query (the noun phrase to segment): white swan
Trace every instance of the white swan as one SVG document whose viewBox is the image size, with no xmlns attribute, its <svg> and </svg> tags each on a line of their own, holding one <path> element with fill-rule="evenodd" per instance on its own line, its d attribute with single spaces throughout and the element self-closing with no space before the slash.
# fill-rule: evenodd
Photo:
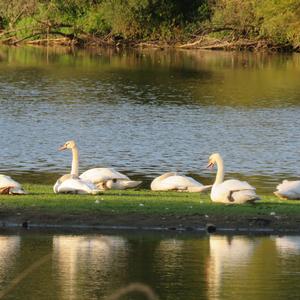
<svg viewBox="0 0 300 300">
<path fill-rule="evenodd" d="M 100 192 L 94 184 L 88 181 L 83 180 L 78 177 L 78 173 L 79 157 L 78 150 L 74 141 L 67 141 L 64 145 L 59 148 L 60 151 L 68 149 L 72 149 L 73 158 L 72 159 L 72 164 L 71 173 L 61 176 L 56 182 L 53 188 L 55 193 L 62 193 L 85 194 L 97 194 Z"/>
<path fill-rule="evenodd" d="M 0 174 L 0 194 L 26 194 L 21 185 L 10 177 L 5 175 Z"/>
<path fill-rule="evenodd" d="M 141 184 L 141 181 L 135 181 L 131 180 L 125 175 L 117 171 L 112 168 L 94 168 L 86 171 L 78 177 L 85 182 L 89 182 L 95 185 L 97 189 L 103 190 L 112 189 L 121 190 L 129 188 L 133 188 Z M 72 140 L 65 143 L 59 150 L 72 149 L 72 169 L 71 174 L 77 176 L 78 176 L 79 172 L 79 155 L 77 146 L 75 142 Z"/>
<path fill-rule="evenodd" d="M 295 181 L 291 181 L 285 180 L 275 188 L 277 188 L 277 191 L 274 192 L 275 195 L 282 199 L 300 200 L 300 180 Z"/>
<path fill-rule="evenodd" d="M 151 183 L 151 190 L 156 191 L 162 191 L 175 190 L 179 191 L 198 192 L 202 192 L 207 190 L 212 187 L 210 186 L 205 186 L 190 177 L 182 175 L 178 175 L 177 173 L 173 172 L 169 172 L 155 178 Z"/>
<path fill-rule="evenodd" d="M 239 204 L 248 202 L 252 202 L 260 198 L 256 195 L 255 188 L 246 182 L 233 179 L 228 180 L 224 181 L 224 167 L 223 160 L 220 154 L 216 153 L 210 156 L 209 159 L 208 167 L 213 167 L 216 163 L 218 168 L 216 178 L 211 191 L 211 200 L 214 202 L 230 203 Z"/>
<path fill-rule="evenodd" d="M 114 190 L 122 190 L 130 188 L 134 188 L 141 184 L 143 182 L 141 181 L 137 181 L 129 180 L 131 179 L 127 176 L 119 172 L 112 168 L 94 168 L 86 171 L 79 176 L 81 179 L 90 181 L 95 184 L 101 190 L 113 189 Z"/>
</svg>

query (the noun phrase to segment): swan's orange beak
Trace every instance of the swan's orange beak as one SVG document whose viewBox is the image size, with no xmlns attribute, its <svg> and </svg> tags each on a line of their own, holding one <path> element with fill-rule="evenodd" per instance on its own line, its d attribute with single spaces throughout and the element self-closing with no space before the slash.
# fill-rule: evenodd
<svg viewBox="0 0 300 300">
<path fill-rule="evenodd" d="M 67 148 L 67 146 L 65 145 L 61 145 L 63 146 L 60 146 L 58 150 L 61 151 L 68 149 Z"/>
</svg>

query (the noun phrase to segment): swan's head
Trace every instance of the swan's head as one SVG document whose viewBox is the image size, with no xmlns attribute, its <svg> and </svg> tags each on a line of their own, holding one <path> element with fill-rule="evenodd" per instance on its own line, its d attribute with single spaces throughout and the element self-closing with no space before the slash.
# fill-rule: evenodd
<svg viewBox="0 0 300 300">
<path fill-rule="evenodd" d="M 69 140 L 71 141 L 68 141 L 63 145 L 59 148 L 59 151 L 62 151 L 68 149 L 72 149 L 76 147 L 76 144 L 74 140 Z"/>
<path fill-rule="evenodd" d="M 221 155 L 219 153 L 216 153 L 212 154 L 209 158 L 207 168 L 213 168 L 216 163 L 221 160 L 222 160 Z"/>
</svg>

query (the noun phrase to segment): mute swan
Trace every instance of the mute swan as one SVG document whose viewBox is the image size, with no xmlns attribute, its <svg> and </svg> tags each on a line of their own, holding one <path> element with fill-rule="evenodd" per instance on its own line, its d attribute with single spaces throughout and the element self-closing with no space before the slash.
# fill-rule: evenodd
<svg viewBox="0 0 300 300">
<path fill-rule="evenodd" d="M 81 179 L 90 181 L 94 183 L 101 190 L 113 189 L 114 190 L 123 190 L 129 188 L 134 188 L 141 184 L 143 182 L 141 181 L 137 181 L 129 180 L 131 179 L 127 176 L 119 172 L 112 168 L 94 168 L 86 171 L 79 176 Z"/>
<path fill-rule="evenodd" d="M 26 194 L 26 193 L 18 182 L 14 181 L 11 177 L 4 175 L 0 174 L 0 194 Z"/>
<path fill-rule="evenodd" d="M 259 199 L 255 192 L 255 188 L 246 182 L 233 179 L 228 180 L 224 181 L 224 167 L 223 160 L 220 154 L 216 153 L 210 156 L 208 166 L 212 168 L 216 163 L 218 168 L 217 172 L 216 179 L 212 187 L 211 194 L 211 199 L 213 202 L 232 203 L 237 203 L 239 204 L 248 202 L 252 202 Z"/>
<path fill-rule="evenodd" d="M 55 193 L 63 193 L 86 194 L 97 194 L 100 192 L 94 184 L 90 182 L 83 180 L 78 177 L 78 150 L 74 141 L 68 141 L 58 149 L 61 151 L 68 149 L 72 149 L 73 158 L 72 159 L 72 164 L 71 173 L 61 176 L 56 182 L 53 188 Z"/>
<path fill-rule="evenodd" d="M 202 192 L 207 190 L 212 187 L 210 186 L 205 186 L 193 179 L 193 178 L 182 175 L 178 175 L 177 173 L 173 172 L 168 172 L 154 179 L 151 184 L 151 190 L 156 191 L 162 191 L 175 190 L 179 191 L 198 192 Z"/>
<path fill-rule="evenodd" d="M 295 181 L 291 181 L 285 180 L 275 188 L 277 188 L 277 191 L 274 192 L 275 195 L 282 199 L 300 200 L 300 180 Z"/>
<path fill-rule="evenodd" d="M 80 179 L 86 182 L 89 182 L 95 185 L 98 189 L 102 190 L 113 189 L 121 190 L 129 188 L 133 188 L 141 184 L 141 181 L 134 181 L 130 180 L 127 176 L 117 171 L 112 168 L 94 168 L 86 171 L 79 176 L 79 180 Z M 78 149 L 76 144 L 73 140 L 65 143 L 59 150 L 72 149 L 72 167 L 71 174 L 77 176 L 78 176 L 79 172 L 79 156 Z"/>
</svg>

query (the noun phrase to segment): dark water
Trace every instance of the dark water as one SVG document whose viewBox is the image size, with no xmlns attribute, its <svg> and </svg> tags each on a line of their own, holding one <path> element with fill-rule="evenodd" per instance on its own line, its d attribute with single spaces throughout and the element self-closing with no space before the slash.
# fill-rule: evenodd
<svg viewBox="0 0 300 300">
<path fill-rule="evenodd" d="M 226 169 L 229 176 L 244 177 L 263 191 L 271 191 L 278 181 L 284 178 L 296 178 L 300 176 L 299 160 L 300 138 L 300 54 L 276 55 L 244 53 L 187 51 L 163 51 L 159 50 L 129 51 L 96 50 L 92 51 L 69 51 L 64 49 L 6 48 L 0 49 L 0 117 L 1 139 L 0 171 L 16 176 L 21 173 L 23 181 L 52 182 L 58 173 L 67 173 L 70 167 L 70 153 L 57 153 L 58 146 L 69 139 L 76 139 L 80 149 L 80 166 L 81 172 L 91 167 L 112 166 L 136 178 L 142 177 L 148 181 L 156 175 L 169 171 L 179 171 L 186 174 L 193 174 L 204 182 L 210 182 L 215 174 L 204 169 L 208 156 L 213 152 L 220 152 L 224 157 Z"/>
<path fill-rule="evenodd" d="M 278 299 L 298 299 L 300 291 L 300 236 L 231 236 L 215 235 L 211 236 L 193 235 L 179 235 L 143 233 L 129 233 L 120 235 L 94 233 L 84 234 L 58 233 L 22 233 L 6 234 L 2 232 L 0 236 L 0 294 L 7 292 L 3 299 L 103 299 L 132 282 L 141 282 L 152 288 L 161 300 L 228 299 L 228 300 L 251 299 L 271 300 Z M 30 272 L 11 289 L 10 285 L 35 263 L 39 262 L 46 256 L 44 263 Z M 121 299 L 148 299 L 139 293 Z"/>
</svg>

